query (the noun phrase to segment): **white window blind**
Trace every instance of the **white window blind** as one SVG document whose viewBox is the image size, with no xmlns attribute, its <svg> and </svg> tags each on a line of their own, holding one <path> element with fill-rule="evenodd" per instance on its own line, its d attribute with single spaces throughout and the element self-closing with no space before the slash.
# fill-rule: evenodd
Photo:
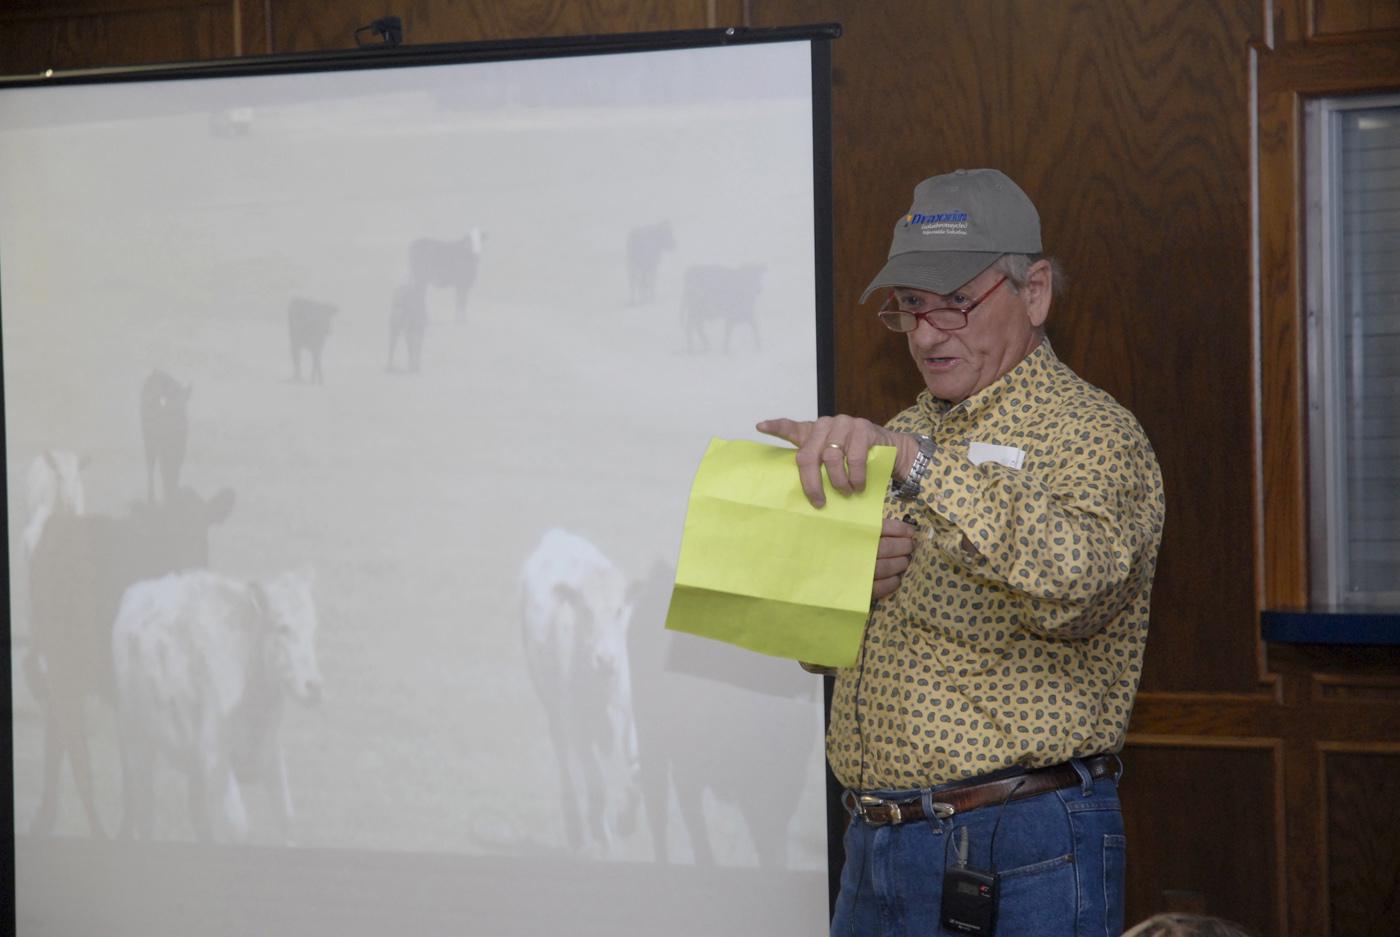
<svg viewBox="0 0 1400 937">
<path fill-rule="evenodd" d="M 1313 603 L 1341 606 L 1400 605 L 1400 95 L 1316 100 L 1308 105 L 1308 281 L 1311 522 Z"/>
</svg>

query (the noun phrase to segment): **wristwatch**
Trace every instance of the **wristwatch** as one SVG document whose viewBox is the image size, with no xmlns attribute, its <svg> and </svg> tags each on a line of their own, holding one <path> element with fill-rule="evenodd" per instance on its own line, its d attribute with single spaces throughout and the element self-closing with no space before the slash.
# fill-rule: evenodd
<svg viewBox="0 0 1400 937">
<path fill-rule="evenodd" d="M 892 492 L 895 497 L 906 500 L 911 498 L 919 492 L 923 479 L 928 473 L 930 459 L 936 447 L 931 437 L 921 434 L 916 434 L 919 450 L 905 479 L 899 484 L 891 483 Z"/>
</svg>

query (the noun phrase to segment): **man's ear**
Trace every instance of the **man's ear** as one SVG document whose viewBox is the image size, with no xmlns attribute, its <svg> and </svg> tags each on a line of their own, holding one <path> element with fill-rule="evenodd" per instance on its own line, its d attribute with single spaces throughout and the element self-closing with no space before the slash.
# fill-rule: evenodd
<svg viewBox="0 0 1400 937">
<path fill-rule="evenodd" d="M 1048 316 L 1053 293 L 1053 268 L 1048 260 L 1043 259 L 1035 262 L 1028 269 L 1025 287 L 1021 291 L 1026 303 L 1028 315 L 1032 326 L 1037 329 L 1043 327 Z"/>
</svg>

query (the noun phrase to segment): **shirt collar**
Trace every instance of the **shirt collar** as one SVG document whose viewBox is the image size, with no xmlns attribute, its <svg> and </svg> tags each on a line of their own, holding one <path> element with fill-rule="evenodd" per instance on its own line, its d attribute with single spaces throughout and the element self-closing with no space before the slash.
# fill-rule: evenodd
<svg viewBox="0 0 1400 937">
<path fill-rule="evenodd" d="M 972 420 L 994 408 L 1009 410 L 1045 397 L 1054 381 L 1055 374 L 1062 367 L 1047 338 L 1043 338 L 1037 347 L 1008 372 L 990 385 L 956 405 L 935 396 L 927 389 L 920 393 L 917 404 L 930 419 L 939 420 L 954 414 L 964 415 Z"/>
</svg>

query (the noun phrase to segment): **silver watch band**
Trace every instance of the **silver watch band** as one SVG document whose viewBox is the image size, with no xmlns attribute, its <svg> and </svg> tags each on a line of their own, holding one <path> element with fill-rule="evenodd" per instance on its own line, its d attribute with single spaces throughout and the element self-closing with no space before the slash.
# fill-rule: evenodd
<svg viewBox="0 0 1400 937">
<path fill-rule="evenodd" d="M 897 485 L 892 485 L 894 496 L 901 499 L 908 499 L 917 494 L 920 489 L 923 479 L 928 473 L 930 459 L 936 447 L 931 437 L 917 433 L 919 449 L 908 474 L 902 482 Z"/>
</svg>

